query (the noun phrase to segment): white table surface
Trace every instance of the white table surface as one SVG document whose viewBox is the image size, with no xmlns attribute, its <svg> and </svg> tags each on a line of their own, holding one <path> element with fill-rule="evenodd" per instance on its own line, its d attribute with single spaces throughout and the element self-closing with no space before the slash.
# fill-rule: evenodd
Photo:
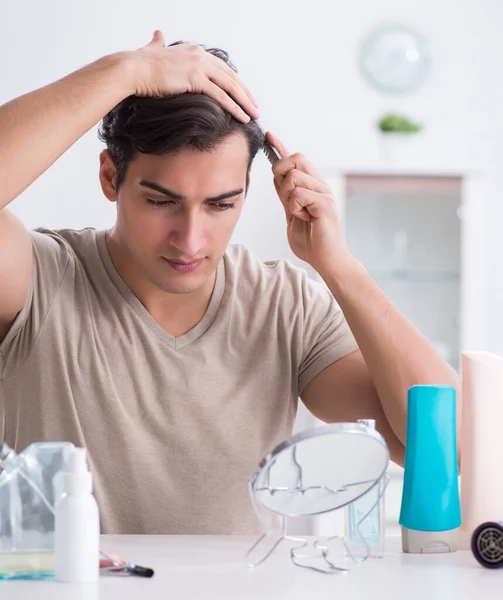
<svg viewBox="0 0 503 600">
<path fill-rule="evenodd" d="M 245 537 L 217 536 L 103 536 L 103 545 L 132 562 L 155 569 L 154 578 L 101 576 L 98 585 L 72 585 L 49 581 L 24 581 L 0 582 L 0 600 L 117 600 L 140 599 L 145 600 L 240 599 L 303 599 L 400 600 L 465 600 L 503 598 L 503 570 L 489 570 L 479 566 L 469 551 L 438 555 L 406 555 L 400 552 L 399 538 L 388 540 L 386 556 L 382 559 L 373 559 L 355 567 L 348 574 L 324 575 L 296 567 L 290 562 L 288 550 L 290 542 L 283 542 L 268 561 L 255 569 L 249 569 L 244 562 L 244 555 L 255 539 Z"/>
</svg>

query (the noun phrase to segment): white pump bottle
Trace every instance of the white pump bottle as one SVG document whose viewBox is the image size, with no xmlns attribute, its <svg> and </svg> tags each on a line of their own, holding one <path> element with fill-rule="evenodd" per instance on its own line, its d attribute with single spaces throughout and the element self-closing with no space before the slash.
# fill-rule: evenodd
<svg viewBox="0 0 503 600">
<path fill-rule="evenodd" d="M 63 477 L 63 484 L 64 494 L 56 505 L 55 528 L 55 543 L 56 565 L 55 574 L 58 581 L 70 583 L 80 583 L 97 582 L 99 574 L 100 540 L 99 512 L 97 503 L 92 493 L 92 476 L 88 469 L 86 459 L 86 450 L 82 448 L 76 448 L 71 451 Z"/>
</svg>

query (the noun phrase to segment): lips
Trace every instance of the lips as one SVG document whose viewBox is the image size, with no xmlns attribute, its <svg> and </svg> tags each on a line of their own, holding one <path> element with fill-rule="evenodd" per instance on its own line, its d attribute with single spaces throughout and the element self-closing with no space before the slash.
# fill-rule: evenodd
<svg viewBox="0 0 503 600">
<path fill-rule="evenodd" d="M 187 262 L 169 259 L 163 257 L 163 258 L 173 270 L 183 273 L 195 271 L 202 263 L 204 259 L 201 259 Z"/>
</svg>

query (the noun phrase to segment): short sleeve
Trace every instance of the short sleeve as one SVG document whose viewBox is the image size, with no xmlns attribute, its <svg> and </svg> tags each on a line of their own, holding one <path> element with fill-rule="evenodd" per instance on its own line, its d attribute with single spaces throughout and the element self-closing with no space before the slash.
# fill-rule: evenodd
<svg viewBox="0 0 503 600">
<path fill-rule="evenodd" d="M 0 345 L 0 377 L 4 376 L 20 362 L 25 360 L 39 332 L 62 283 L 70 265 L 73 261 L 73 250 L 66 240 L 55 232 L 44 229 L 37 229 L 30 232 L 33 251 L 33 266 L 31 282 L 26 302 L 4 339 Z"/>
<path fill-rule="evenodd" d="M 319 282 L 311 279 L 306 275 L 303 280 L 301 289 L 304 313 L 303 330 L 302 358 L 298 373 L 299 395 L 304 390 L 308 383 L 329 365 L 358 349 L 356 341 L 339 306 L 326 286 Z"/>
</svg>

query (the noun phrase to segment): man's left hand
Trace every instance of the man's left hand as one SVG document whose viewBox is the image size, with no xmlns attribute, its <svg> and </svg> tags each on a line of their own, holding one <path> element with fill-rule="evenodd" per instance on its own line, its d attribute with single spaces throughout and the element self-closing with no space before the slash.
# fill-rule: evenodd
<svg viewBox="0 0 503 600">
<path fill-rule="evenodd" d="M 274 182 L 275 188 L 284 208 L 287 222 L 287 235 L 290 247 L 296 256 L 308 263 L 323 277 L 336 274 L 337 266 L 348 260 L 351 256 L 344 239 L 334 196 L 331 189 L 321 178 L 314 168 L 301 153 L 290 154 L 283 143 L 269 131 L 266 138 L 279 153 L 282 158 L 273 166 Z"/>
</svg>

